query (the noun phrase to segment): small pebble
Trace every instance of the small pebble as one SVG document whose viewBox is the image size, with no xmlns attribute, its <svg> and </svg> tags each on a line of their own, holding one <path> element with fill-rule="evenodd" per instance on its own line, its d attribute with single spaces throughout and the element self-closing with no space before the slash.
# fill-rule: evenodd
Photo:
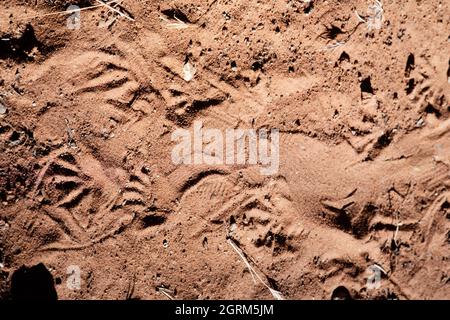
<svg viewBox="0 0 450 320">
<path fill-rule="evenodd" d="M 7 109 L 5 105 L 0 101 L 0 115 L 3 115 L 7 113 Z"/>
<path fill-rule="evenodd" d="M 183 76 L 184 80 L 188 82 L 192 80 L 196 72 L 196 71 L 192 64 L 188 62 L 184 65 L 183 70 Z"/>
<path fill-rule="evenodd" d="M 423 119 L 419 119 L 416 123 L 416 127 L 420 127 L 424 125 L 424 120 Z"/>
</svg>

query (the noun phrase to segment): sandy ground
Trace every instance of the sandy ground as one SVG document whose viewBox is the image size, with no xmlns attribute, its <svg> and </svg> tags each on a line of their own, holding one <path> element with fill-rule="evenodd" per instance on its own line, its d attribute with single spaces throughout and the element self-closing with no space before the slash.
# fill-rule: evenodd
<svg viewBox="0 0 450 320">
<path fill-rule="evenodd" d="M 0 0 L 0 295 L 16 298 L 32 283 L 48 296 L 63 299 L 232 299 L 324 299 L 337 298 L 374 299 L 450 299 L 450 3 L 444 0 L 330 1 L 125 0 L 106 9 L 95 0 Z M 196 121 L 202 121 L 204 129 L 279 129 L 279 170 L 273 175 L 261 175 L 260 165 L 181 165 L 172 163 L 172 133 L 179 129 L 192 130 Z M 61 14 L 71 3 L 84 8 L 78 21 Z"/>
</svg>

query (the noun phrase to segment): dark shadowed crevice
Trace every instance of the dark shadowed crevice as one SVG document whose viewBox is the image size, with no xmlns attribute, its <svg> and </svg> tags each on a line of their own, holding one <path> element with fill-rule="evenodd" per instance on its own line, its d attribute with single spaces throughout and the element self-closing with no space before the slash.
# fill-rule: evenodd
<svg viewBox="0 0 450 320">
<path fill-rule="evenodd" d="M 331 300 L 352 300 L 351 294 L 347 288 L 343 286 L 338 286 L 338 287 L 334 289 L 331 298 Z"/>
<path fill-rule="evenodd" d="M 374 91 L 371 82 L 371 78 L 370 76 L 362 80 L 360 84 L 361 94 L 365 93 L 374 94 Z"/>
<path fill-rule="evenodd" d="M 54 280 L 52 275 L 42 263 L 31 267 L 22 266 L 13 273 L 11 280 L 10 296 L 12 300 L 57 300 L 57 294 L 54 285 Z"/>
<path fill-rule="evenodd" d="M 18 62 L 24 62 L 33 60 L 31 53 L 35 48 L 44 55 L 54 50 L 54 48 L 46 46 L 37 39 L 35 34 L 34 29 L 30 24 L 28 24 L 22 34 L 18 37 L 13 37 L 7 34 L 1 35 L 0 48 L 0 59 L 10 59 L 14 60 Z"/>
</svg>

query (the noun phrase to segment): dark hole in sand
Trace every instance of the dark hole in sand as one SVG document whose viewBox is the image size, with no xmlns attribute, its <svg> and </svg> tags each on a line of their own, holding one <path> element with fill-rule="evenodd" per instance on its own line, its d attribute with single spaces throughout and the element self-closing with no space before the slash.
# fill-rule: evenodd
<svg viewBox="0 0 450 320">
<path fill-rule="evenodd" d="M 338 27 L 334 25 L 330 25 L 332 26 L 325 26 L 326 29 L 320 36 L 327 39 L 333 40 L 337 38 L 337 36 L 345 33 L 343 30 Z"/>
<path fill-rule="evenodd" d="M 31 267 L 22 266 L 13 273 L 11 280 L 11 285 L 10 294 L 12 300 L 57 300 L 57 294 L 54 285 L 54 280 L 52 275 L 42 263 Z"/>
<path fill-rule="evenodd" d="M 406 88 L 406 92 L 408 95 L 412 93 L 415 87 L 415 81 L 412 77 L 410 80 L 409 78 Z"/>
<path fill-rule="evenodd" d="M 19 62 L 29 61 L 33 59 L 30 54 L 34 48 L 37 48 L 40 52 L 45 54 L 52 51 L 53 49 L 44 45 L 36 38 L 34 30 L 32 26 L 28 24 L 22 34 L 17 39 L 7 34 L 0 36 L 1 40 L 0 41 L 0 59 L 12 59 Z"/>
<path fill-rule="evenodd" d="M 411 72 L 415 67 L 415 58 L 413 54 L 412 53 L 408 55 L 405 71 L 405 77 L 409 77 Z"/>
<path fill-rule="evenodd" d="M 177 19 L 185 23 L 190 23 L 190 21 L 188 17 L 180 9 L 174 8 L 169 8 L 171 9 L 162 10 L 161 13 L 165 15 L 167 18 L 172 19 Z"/>
<path fill-rule="evenodd" d="M 149 216 L 145 216 L 142 220 L 142 227 L 145 228 L 163 224 L 166 220 L 166 218 L 162 216 L 156 215 L 147 215 Z"/>
<path fill-rule="evenodd" d="M 346 287 L 342 286 L 338 286 L 338 287 L 334 289 L 331 298 L 331 300 L 350 300 L 352 299 L 351 295 L 349 291 Z"/>
<path fill-rule="evenodd" d="M 366 93 L 374 94 L 374 91 L 371 83 L 371 79 L 370 76 L 361 81 L 360 85 L 361 93 L 365 92 Z"/>
<path fill-rule="evenodd" d="M 343 51 L 340 56 L 338 60 L 339 60 L 339 62 L 345 61 L 350 62 L 350 56 L 344 51 Z"/>
<path fill-rule="evenodd" d="M 438 118 L 440 118 L 442 114 L 441 113 L 441 112 L 432 105 L 430 104 L 428 104 L 424 111 L 428 114 L 433 114 Z"/>
</svg>

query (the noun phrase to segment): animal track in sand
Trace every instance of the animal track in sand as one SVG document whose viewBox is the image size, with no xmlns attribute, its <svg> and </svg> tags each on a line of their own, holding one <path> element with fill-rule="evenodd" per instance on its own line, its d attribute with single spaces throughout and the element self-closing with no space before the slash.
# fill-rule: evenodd
<svg viewBox="0 0 450 320">
<path fill-rule="evenodd" d="M 116 244 L 115 234 L 137 237 L 153 267 L 156 257 L 150 255 L 154 243 L 164 244 L 158 254 L 162 268 L 178 261 L 186 253 L 207 252 L 204 257 L 232 265 L 233 259 L 222 246 L 230 236 L 262 271 L 275 274 L 283 284 L 299 288 L 299 278 L 312 273 L 326 290 L 344 285 L 352 296 L 365 286 L 364 270 L 376 262 L 386 270 L 383 280 L 391 281 L 397 295 L 427 269 L 430 256 L 448 254 L 450 228 L 448 221 L 449 156 L 448 93 L 445 71 L 427 66 L 418 55 L 410 59 L 396 91 L 404 97 L 410 114 L 427 117 L 413 131 L 404 131 L 403 120 L 398 127 L 384 115 L 402 120 L 404 116 L 389 106 L 380 78 L 368 72 L 375 66 L 363 59 L 351 42 L 347 43 L 345 65 L 338 73 L 339 81 L 326 80 L 324 74 L 333 77 L 338 67 L 314 66 L 321 59 L 335 58 L 330 51 L 301 56 L 294 46 L 274 55 L 269 41 L 296 41 L 283 38 L 299 21 L 284 25 L 275 20 L 271 26 L 249 26 L 251 37 L 236 35 L 229 48 L 245 46 L 249 61 L 219 47 L 227 30 L 216 30 L 219 41 L 186 41 L 177 52 L 165 44 L 166 36 L 139 29 L 136 33 L 109 32 L 105 41 L 58 49 L 40 63 L 26 64 L 20 72 L 25 95 L 15 94 L 9 110 L 36 115 L 32 122 L 34 138 L 41 143 L 48 143 L 49 154 L 38 155 L 40 162 L 34 187 L 30 232 L 44 227 L 36 218 L 48 217 L 58 230 L 58 237 L 44 240 L 46 250 L 82 249 L 107 239 L 107 244 Z M 189 129 L 195 120 L 201 120 L 209 128 L 281 128 L 280 171 L 272 177 L 261 176 L 256 166 L 175 166 L 170 161 L 170 133 L 179 128 Z M 6 145 L 27 140 L 27 134 L 8 128 L 0 134 Z M 280 30 L 258 47 L 251 44 L 259 34 L 273 28 Z M 189 82 L 183 80 L 183 66 L 188 61 L 197 71 Z M 304 39 L 301 47 L 317 49 L 325 43 Z M 326 11 L 326 23 L 334 23 L 335 12 L 316 6 L 320 14 Z M 376 34 L 359 43 L 364 47 L 379 40 Z M 168 34 L 189 34 L 190 27 L 182 30 L 163 30 Z M 349 31 L 353 22 L 346 13 L 341 21 L 350 21 L 342 30 Z M 213 32 L 214 26 L 199 27 L 198 33 Z M 352 101 L 360 89 L 365 92 L 362 101 Z M 201 265 L 196 261 L 188 268 L 199 269 Z M 30 96 L 35 100 L 19 104 Z M 280 64 L 286 72 L 278 72 Z M 356 93 L 349 86 L 356 86 Z"/>
</svg>

